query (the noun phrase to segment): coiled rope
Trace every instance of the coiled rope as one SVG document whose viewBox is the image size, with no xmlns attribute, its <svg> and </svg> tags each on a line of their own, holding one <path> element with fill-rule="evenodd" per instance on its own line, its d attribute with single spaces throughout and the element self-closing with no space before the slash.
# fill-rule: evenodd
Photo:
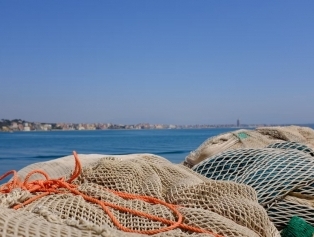
<svg viewBox="0 0 314 237">
<path fill-rule="evenodd" d="M 72 151 L 75 159 L 75 168 L 70 178 L 66 181 L 64 178 L 54 179 L 50 179 L 46 172 L 39 170 L 33 170 L 26 176 L 23 182 L 19 180 L 16 170 L 11 170 L 0 177 L 0 181 L 9 175 L 13 174 L 13 179 L 0 187 L 0 193 L 10 193 L 16 188 L 27 190 L 31 193 L 39 193 L 39 194 L 19 204 L 12 207 L 16 210 L 36 200 L 53 193 L 71 193 L 82 196 L 85 200 L 99 205 L 105 211 L 117 228 L 123 231 L 128 232 L 151 235 L 179 228 L 189 231 L 200 233 L 207 233 L 217 237 L 224 237 L 211 231 L 189 225 L 183 224 L 183 216 L 177 208 L 177 206 L 153 197 L 133 194 L 106 189 L 104 190 L 111 192 L 120 197 L 126 199 L 135 199 L 154 204 L 160 204 L 169 208 L 177 217 L 177 221 L 174 221 L 139 211 L 101 200 L 96 199 L 81 192 L 77 189 L 77 185 L 71 183 L 81 174 L 82 167 L 76 151 Z M 120 211 L 147 218 L 151 220 L 160 222 L 168 225 L 167 227 L 151 230 L 136 230 L 128 228 L 122 225 L 109 209 L 110 207 Z M 28 181 L 33 174 L 40 174 L 46 178 L 43 180 Z"/>
</svg>

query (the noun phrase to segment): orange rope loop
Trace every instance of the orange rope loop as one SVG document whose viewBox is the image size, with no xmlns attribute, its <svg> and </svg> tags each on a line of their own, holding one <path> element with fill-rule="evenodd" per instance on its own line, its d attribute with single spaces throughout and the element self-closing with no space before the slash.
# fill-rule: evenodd
<svg viewBox="0 0 314 237">
<path fill-rule="evenodd" d="M 99 205 L 107 214 L 115 225 L 122 231 L 151 235 L 171 230 L 176 228 L 180 228 L 189 231 L 200 233 L 207 233 L 217 237 L 224 237 L 221 235 L 204 229 L 183 224 L 183 216 L 179 211 L 177 206 L 153 197 L 133 194 L 106 189 L 105 190 L 125 199 L 138 199 L 150 203 L 163 205 L 167 207 L 176 215 L 177 219 L 178 220 L 174 221 L 132 209 L 94 198 L 83 193 L 78 190 L 76 185 L 72 184 L 72 181 L 76 179 L 80 175 L 82 168 L 81 163 L 76 152 L 72 151 L 75 159 L 75 168 L 71 176 L 66 182 L 64 178 L 54 179 L 50 179 L 46 172 L 39 170 L 32 171 L 25 177 L 24 182 L 20 182 L 18 178 L 17 173 L 15 170 L 10 171 L 1 176 L 0 181 L 11 174 L 13 175 L 13 179 L 0 187 L 0 193 L 10 193 L 13 189 L 18 188 L 34 193 L 41 193 L 25 201 L 24 203 L 16 205 L 12 208 L 16 210 L 36 200 L 53 193 L 70 193 L 82 196 L 85 200 Z M 135 215 L 144 217 L 154 221 L 158 221 L 169 226 L 160 229 L 148 230 L 136 230 L 128 228 L 122 225 L 109 209 L 109 207 L 116 209 L 123 212 L 127 212 Z M 29 181 L 30 177 L 35 174 L 40 174 L 44 176 L 44 180 Z"/>
</svg>

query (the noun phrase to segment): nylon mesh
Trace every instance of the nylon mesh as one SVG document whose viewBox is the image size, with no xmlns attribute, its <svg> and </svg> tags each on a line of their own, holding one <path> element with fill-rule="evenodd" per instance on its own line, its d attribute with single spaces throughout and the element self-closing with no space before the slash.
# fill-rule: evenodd
<svg viewBox="0 0 314 237">
<path fill-rule="evenodd" d="M 261 149 L 239 149 L 226 151 L 205 160 L 193 167 L 193 170 L 209 178 L 216 180 L 228 180 L 249 185 L 256 190 L 259 203 L 266 208 L 268 214 L 275 225 L 279 229 L 283 227 L 294 214 L 302 217 L 310 223 L 313 223 L 314 216 L 307 213 L 314 213 L 313 204 L 314 196 L 313 188 L 314 174 L 314 160 L 310 153 L 312 152 L 307 146 L 300 144 L 288 142 L 272 145 L 272 147 L 279 147 L 284 149 L 267 148 Z"/>
<path fill-rule="evenodd" d="M 314 131 L 310 128 L 306 127 L 292 126 L 287 126 L 285 127 L 260 127 L 255 130 L 251 130 L 241 129 L 236 131 L 223 134 L 210 138 L 205 141 L 195 150 L 190 153 L 185 159 L 184 164 L 189 167 L 196 165 L 205 159 L 227 150 L 243 148 L 263 148 L 275 143 L 278 143 L 286 141 L 296 142 L 300 143 L 305 144 L 313 151 L 314 147 Z"/>
<path fill-rule="evenodd" d="M 269 219 L 265 210 L 258 203 L 255 191 L 249 186 L 232 182 L 210 180 L 181 165 L 172 164 L 164 158 L 148 154 L 115 156 L 95 156 L 92 162 L 85 166 L 81 175 L 76 181 L 80 191 L 93 197 L 127 207 L 173 220 L 177 219 L 170 210 L 158 204 L 150 204 L 140 200 L 126 200 L 106 190 L 105 188 L 137 194 L 153 196 L 171 203 L 179 205 L 179 210 L 184 216 L 184 223 L 209 230 L 227 237 L 245 236 L 250 237 L 280 237 L 279 233 Z M 0 195 L 0 235 L 9 237 L 18 236 L 144 236 L 139 234 L 133 234 L 120 231 L 100 207 L 85 200 L 80 196 L 69 194 L 52 194 L 41 198 L 15 211 L 9 207 L 31 197 L 28 191 L 16 190 L 13 193 Z M 124 225 L 130 228 L 144 230 L 158 229 L 165 226 L 164 224 L 131 214 L 110 208 L 116 218 Z M 63 175 L 70 176 L 68 157 L 50 163 L 50 175 L 55 176 L 53 169 L 57 166 L 60 174 L 60 166 L 65 166 Z M 154 235 L 155 236 L 213 236 L 209 234 L 200 234 L 178 229 Z M 60 160 L 62 164 L 52 165 Z M 39 162 L 37 168 L 42 166 Z M 23 172 L 30 169 L 26 167 Z"/>
<path fill-rule="evenodd" d="M 304 144 L 295 142 L 282 142 L 278 143 L 275 143 L 268 146 L 267 148 L 274 148 L 288 150 L 298 150 L 307 153 L 312 156 L 314 156 L 314 152 L 313 149 Z"/>
</svg>

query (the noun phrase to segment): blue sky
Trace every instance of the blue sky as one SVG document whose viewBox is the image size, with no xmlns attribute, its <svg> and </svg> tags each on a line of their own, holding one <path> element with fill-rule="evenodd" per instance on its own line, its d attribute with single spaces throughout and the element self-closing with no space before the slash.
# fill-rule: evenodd
<svg viewBox="0 0 314 237">
<path fill-rule="evenodd" d="M 238 117 L 242 123 L 314 123 L 314 1 L 308 1 L 113 1 L 21 1 L 7 0 L 0 2 L 0 118 L 14 119 L 19 118 L 30 121 L 47 122 L 108 122 L 130 124 L 142 122 L 174 124 L 214 124 L 235 123 Z"/>
</svg>

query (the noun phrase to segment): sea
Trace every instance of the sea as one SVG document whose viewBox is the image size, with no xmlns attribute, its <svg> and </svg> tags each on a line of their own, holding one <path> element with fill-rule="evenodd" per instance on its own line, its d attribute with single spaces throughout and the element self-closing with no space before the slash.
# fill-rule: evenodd
<svg viewBox="0 0 314 237">
<path fill-rule="evenodd" d="M 12 169 L 18 170 L 27 165 L 37 162 L 41 162 L 69 155 L 75 150 L 79 154 L 109 154 L 116 155 L 136 153 L 152 153 L 166 158 L 174 163 L 181 163 L 190 151 L 194 150 L 203 142 L 208 138 L 223 133 L 235 130 L 235 128 L 220 128 L 218 129 L 176 129 L 154 130 L 103 130 L 81 131 L 45 131 L 15 132 L 11 133 L 7 132 L 0 133 L 0 174 Z"/>
<path fill-rule="evenodd" d="M 194 150 L 207 139 L 220 134 L 239 129 L 240 128 L 214 128 L 212 129 L 177 129 L 155 130 L 108 130 L 80 131 L 41 131 L 19 132 L 0 132 L 0 176 L 10 170 L 18 170 L 32 163 L 42 162 L 61 157 L 71 155 L 74 150 L 79 154 L 100 154 L 117 155 L 137 153 L 149 153 L 161 156 L 169 160 L 174 163 L 181 163 L 190 152 Z M 314 128 L 314 124 L 310 127 Z"/>
</svg>

